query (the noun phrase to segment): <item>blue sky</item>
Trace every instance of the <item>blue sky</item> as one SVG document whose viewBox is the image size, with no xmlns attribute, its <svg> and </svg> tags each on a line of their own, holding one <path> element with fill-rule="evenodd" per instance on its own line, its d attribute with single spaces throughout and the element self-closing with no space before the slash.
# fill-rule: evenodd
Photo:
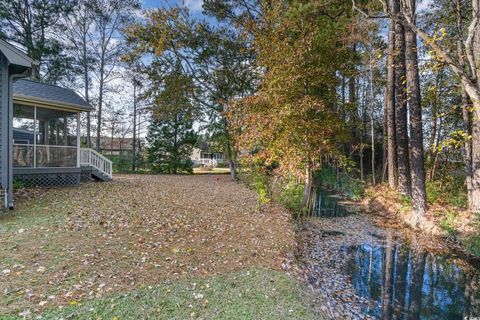
<svg viewBox="0 0 480 320">
<path fill-rule="evenodd" d="M 191 11 L 197 13 L 201 13 L 202 9 L 203 0 L 183 0 L 185 1 L 177 0 L 142 0 L 142 6 L 145 8 L 158 8 L 164 6 L 182 4 L 184 4 L 189 7 Z"/>
</svg>

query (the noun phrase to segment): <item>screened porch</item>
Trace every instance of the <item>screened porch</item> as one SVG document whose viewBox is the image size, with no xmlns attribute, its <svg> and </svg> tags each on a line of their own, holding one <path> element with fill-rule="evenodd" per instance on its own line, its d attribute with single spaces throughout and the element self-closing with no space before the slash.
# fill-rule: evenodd
<svg viewBox="0 0 480 320">
<path fill-rule="evenodd" d="M 57 168 L 80 167 L 79 121 L 80 117 L 80 113 L 76 111 L 72 111 L 19 104 L 14 104 L 13 109 L 13 168 Z"/>
</svg>

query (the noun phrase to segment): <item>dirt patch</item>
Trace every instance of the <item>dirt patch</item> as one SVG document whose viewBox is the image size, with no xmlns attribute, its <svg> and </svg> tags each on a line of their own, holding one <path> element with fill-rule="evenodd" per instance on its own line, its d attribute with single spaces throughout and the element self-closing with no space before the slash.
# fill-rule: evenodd
<svg viewBox="0 0 480 320">
<path fill-rule="evenodd" d="M 36 198 L 23 197 L 18 201 L 14 212 L 0 218 L 0 315 L 30 309 L 34 311 L 60 304 L 74 304 L 81 299 L 98 298 L 110 292 L 118 292 L 149 285 L 165 280 L 230 272 L 254 266 L 280 270 L 285 259 L 290 259 L 294 244 L 294 235 L 289 214 L 278 206 L 270 205 L 259 211 L 256 194 L 238 183 L 232 182 L 228 176 L 173 176 L 125 175 L 115 177 L 112 183 L 89 183 L 76 188 L 52 189 Z"/>
</svg>

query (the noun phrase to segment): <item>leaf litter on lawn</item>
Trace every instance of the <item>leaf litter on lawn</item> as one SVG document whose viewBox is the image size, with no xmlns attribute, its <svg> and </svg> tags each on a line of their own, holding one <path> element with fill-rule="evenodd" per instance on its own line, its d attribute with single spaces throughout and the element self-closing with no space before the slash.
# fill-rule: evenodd
<svg viewBox="0 0 480 320">
<path fill-rule="evenodd" d="M 24 195 L 18 202 L 15 212 L 0 219 L 0 270 L 10 270 L 0 274 L 0 315 L 30 309 L 34 312 L 56 305 L 77 303 L 85 299 L 101 297 L 110 292 L 119 292 L 150 285 L 167 280 L 224 273 L 252 267 L 263 267 L 276 270 L 280 269 L 285 259 L 291 259 L 295 238 L 288 212 L 272 204 L 258 210 L 256 194 L 241 184 L 232 181 L 226 176 L 122 175 L 107 183 L 86 183 L 77 188 L 62 188 L 39 192 L 41 201 Z"/>
</svg>

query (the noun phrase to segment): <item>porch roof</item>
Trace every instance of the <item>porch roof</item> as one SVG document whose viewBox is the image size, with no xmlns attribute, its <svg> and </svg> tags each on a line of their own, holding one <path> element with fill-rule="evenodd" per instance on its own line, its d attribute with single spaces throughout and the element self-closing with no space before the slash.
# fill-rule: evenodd
<svg viewBox="0 0 480 320">
<path fill-rule="evenodd" d="M 21 79 L 15 82 L 13 86 L 13 99 L 17 102 L 33 104 L 41 106 L 42 105 L 57 107 L 78 111 L 91 111 L 93 108 L 81 97 L 71 89 L 63 88 L 58 86 L 45 84 L 30 80 Z"/>
</svg>

